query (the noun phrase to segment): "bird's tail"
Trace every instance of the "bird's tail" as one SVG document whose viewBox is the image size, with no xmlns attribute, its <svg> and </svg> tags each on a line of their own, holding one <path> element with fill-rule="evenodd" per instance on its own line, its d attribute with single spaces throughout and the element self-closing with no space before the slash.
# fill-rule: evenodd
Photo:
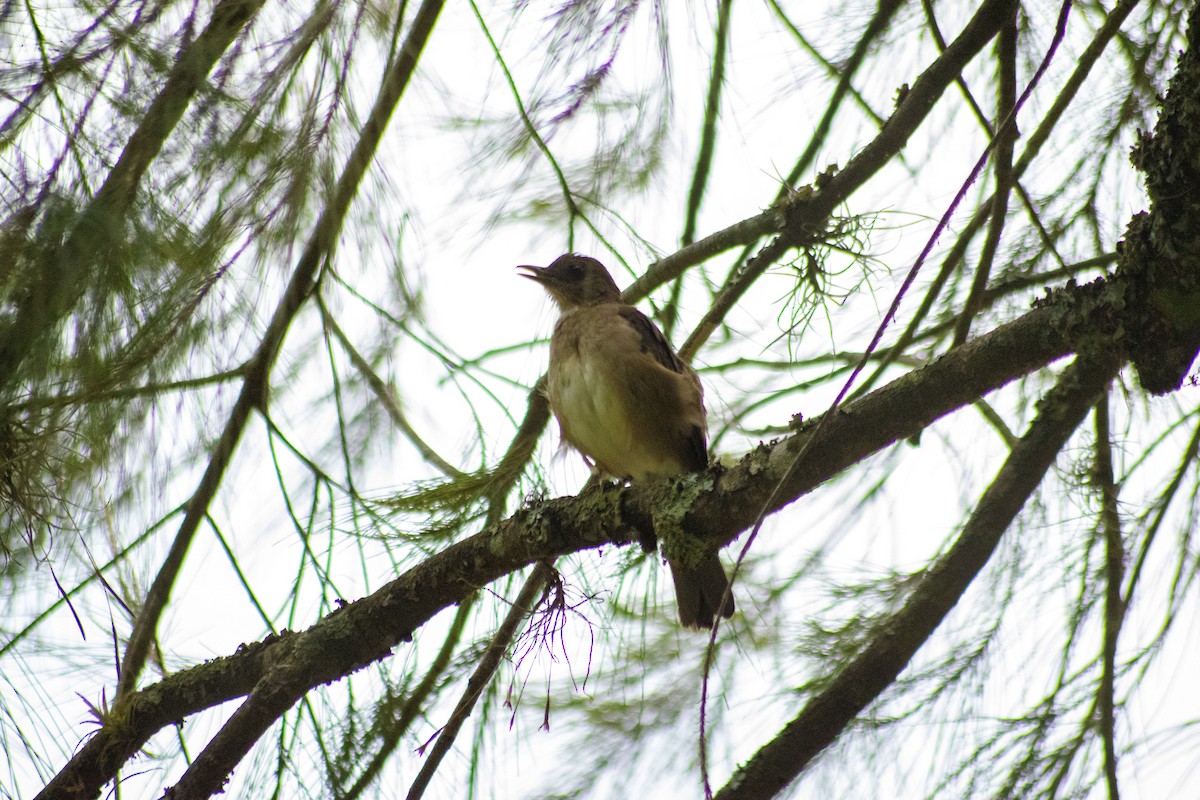
<svg viewBox="0 0 1200 800">
<path fill-rule="evenodd" d="M 674 584 L 680 622 L 684 627 L 696 630 L 711 629 L 714 625 L 719 611 L 721 617 L 728 618 L 733 615 L 735 608 L 732 592 L 727 592 L 729 582 L 718 556 L 714 553 L 694 567 L 686 567 L 668 560 Z"/>
</svg>

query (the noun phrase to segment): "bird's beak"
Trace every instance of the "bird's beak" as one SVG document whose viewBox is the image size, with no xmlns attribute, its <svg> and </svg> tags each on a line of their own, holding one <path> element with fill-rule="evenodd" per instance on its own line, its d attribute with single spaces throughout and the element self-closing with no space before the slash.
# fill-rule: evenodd
<svg viewBox="0 0 1200 800">
<path fill-rule="evenodd" d="M 520 272 L 522 276 L 536 281 L 542 284 L 545 279 L 543 273 L 546 268 L 530 265 L 521 265 L 515 268 Z"/>
</svg>

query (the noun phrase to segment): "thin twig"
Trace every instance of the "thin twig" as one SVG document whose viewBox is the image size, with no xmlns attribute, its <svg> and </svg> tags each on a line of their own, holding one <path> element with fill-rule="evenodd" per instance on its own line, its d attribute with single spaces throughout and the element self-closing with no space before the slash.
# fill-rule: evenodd
<svg viewBox="0 0 1200 800">
<path fill-rule="evenodd" d="M 1105 570 L 1106 574 L 1102 658 L 1102 671 L 1097 700 L 1100 733 L 1104 749 L 1104 770 L 1109 800 L 1119 800 L 1115 722 L 1115 687 L 1117 642 L 1124 621 L 1126 609 L 1121 595 L 1124 576 L 1124 564 L 1125 554 L 1118 508 L 1119 488 L 1115 480 L 1112 455 L 1113 447 L 1109 414 L 1110 397 L 1106 394 L 1095 407 L 1095 424 L 1096 436 L 1095 479 L 1101 498 L 1100 526 L 1105 539 Z"/>
<path fill-rule="evenodd" d="M 725 81 L 726 56 L 728 47 L 732 0 L 719 0 L 715 35 L 716 39 L 700 141 L 700 145 L 686 206 L 684 230 L 680 242 L 685 246 L 693 243 L 700 207 L 706 187 L 715 148 L 716 130 L 719 113 L 721 92 Z"/>
<path fill-rule="evenodd" d="M 464 473 L 445 460 L 430 446 L 424 440 L 408 421 L 393 390 L 379 377 L 366 360 L 357 350 L 329 312 L 324 303 L 320 302 L 322 317 L 327 327 L 346 353 L 354 367 L 366 381 L 372 392 L 381 403 L 397 427 L 419 453 L 424 460 L 450 478 L 462 477 Z"/>
<path fill-rule="evenodd" d="M 1001 120 L 1011 119 L 1010 124 L 998 126 L 993 140 L 993 170 L 995 177 L 995 188 L 989 208 L 990 223 L 972 283 L 956 325 L 951 347 L 959 345 L 968 337 L 972 321 L 980 310 L 1007 219 L 1009 196 L 1016 182 L 1013 170 L 1013 154 L 1017 133 L 1015 114 L 1017 71 L 1017 10 L 1014 9 L 1011 19 L 1001 30 L 997 40 L 998 82 L 996 119 Z"/>
<path fill-rule="evenodd" d="M 420 800 L 445 756 L 453 744 L 459 731 L 499 667 L 521 624 L 533 611 L 534 598 L 543 588 L 555 572 L 551 562 L 539 561 L 529 575 L 500 626 L 493 636 L 483 656 L 468 681 L 462 696 L 447 722 L 437 734 L 436 742 L 409 789 L 408 800 Z"/>
</svg>

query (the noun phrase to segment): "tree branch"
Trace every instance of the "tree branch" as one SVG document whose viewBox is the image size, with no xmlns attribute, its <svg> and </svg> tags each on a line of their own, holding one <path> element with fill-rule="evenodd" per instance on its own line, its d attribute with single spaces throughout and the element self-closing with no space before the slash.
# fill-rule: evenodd
<svg viewBox="0 0 1200 800">
<path fill-rule="evenodd" d="M 57 255 L 53 269 L 44 269 L 19 305 L 11 324 L 0 333 L 0 383 L 7 384 L 17 378 L 17 369 L 31 350 L 31 343 L 47 335 L 56 323 L 76 304 L 88 286 L 95 282 L 96 259 L 103 258 L 120 231 L 132 206 L 142 178 L 215 65 L 251 17 L 258 12 L 264 0 L 223 0 L 214 7 L 208 26 L 180 54 L 162 88 L 148 108 L 101 187 L 82 212 L 72 232 Z"/>
<path fill-rule="evenodd" d="M 1104 770 L 1109 800 L 1119 800 L 1115 722 L 1115 695 L 1117 642 L 1124 621 L 1126 609 L 1121 596 L 1124 573 L 1125 550 L 1122 536 L 1119 508 L 1119 489 L 1114 476 L 1109 409 L 1110 397 L 1106 394 L 1095 407 L 1095 429 L 1096 433 L 1094 475 L 1101 502 L 1099 527 L 1105 539 L 1105 595 L 1101 677 L 1097 690 L 1098 725 L 1104 749 Z"/>
<path fill-rule="evenodd" d="M 1139 316 L 1130 319 L 1130 355 L 1144 389 L 1158 395 L 1180 387 L 1200 347 L 1200 238 L 1195 233 L 1195 220 L 1200 219 L 1200 124 L 1200 4 L 1192 6 L 1187 33 L 1187 44 L 1169 84 L 1153 134 L 1144 134 L 1131 156 L 1135 166 L 1144 172 L 1151 205 L 1150 213 L 1136 215 L 1127 230 L 1121 265 L 1122 272 L 1131 278 L 1132 303 Z"/>
<path fill-rule="evenodd" d="M 143 668 L 159 620 L 193 538 L 221 482 L 254 407 L 265 407 L 270 372 L 292 321 L 312 290 L 318 269 L 338 238 L 347 210 L 376 151 L 388 121 L 412 75 L 421 52 L 443 3 L 426 0 L 414 21 L 407 42 L 385 78 L 379 94 L 335 188 L 334 195 L 317 222 L 257 350 L 250 361 L 242 387 L 196 491 L 186 504 L 186 513 L 167 556 L 149 591 L 133 628 L 122 662 L 117 694 L 118 698 L 132 690 Z"/>
<path fill-rule="evenodd" d="M 1004 531 L 1024 506 L 1059 453 L 1122 363 L 1111 351 L 1093 356 L 1082 354 L 1041 402 L 1041 412 L 983 495 L 954 547 L 926 573 L 903 608 L 883 623 L 861 653 L 770 742 L 737 772 L 716 796 L 718 800 L 747 800 L 775 796 L 797 777 L 817 754 L 833 742 L 853 719 L 886 690 L 954 606 L 993 553 Z"/>
<path fill-rule="evenodd" d="M 790 249 L 819 240 L 829 216 L 904 147 L 949 85 L 956 79 L 963 69 L 999 31 L 1014 12 L 1016 4 L 1013 0 L 986 0 L 953 43 L 918 77 L 880 133 L 852 159 L 844 169 L 818 183 L 818 191 L 785 202 L 787 220 L 779 235 L 745 264 L 744 268 L 731 274 L 709 310 L 680 349 L 681 357 L 688 361 L 712 334 L 753 283 Z"/>
</svg>

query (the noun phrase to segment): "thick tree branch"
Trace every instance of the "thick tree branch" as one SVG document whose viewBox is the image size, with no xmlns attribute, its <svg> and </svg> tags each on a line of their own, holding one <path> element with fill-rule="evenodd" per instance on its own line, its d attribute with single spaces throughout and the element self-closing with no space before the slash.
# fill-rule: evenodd
<svg viewBox="0 0 1200 800">
<path fill-rule="evenodd" d="M 1071 332 L 1077 319 L 1096 337 L 1115 333 L 1115 311 L 1107 298 L 1121 289 L 1099 281 L 1075 290 L 1061 292 L 1055 301 L 1042 306 L 853 402 L 843 405 L 816 441 L 806 444 L 820 425 L 820 418 L 808 421 L 797 435 L 747 454 L 737 468 L 719 475 L 715 491 L 701 494 L 692 507 L 687 528 L 712 542 L 726 543 L 753 522 L 771 496 L 775 483 L 784 478 L 796 453 L 807 446 L 804 462 L 788 476 L 778 501 L 767 508 L 772 514 L 852 465 L 890 444 L 915 436 L 939 418 L 1009 382 L 1030 373 L 1073 351 Z"/>
<path fill-rule="evenodd" d="M 1200 237 L 1196 231 L 1196 220 L 1200 218 L 1200 3 L 1192 7 L 1187 34 L 1187 48 L 1182 54 L 1162 104 L 1153 134 L 1145 135 L 1132 153 L 1133 164 L 1146 173 L 1146 187 L 1151 200 L 1151 212 L 1135 216 L 1127 231 L 1121 262 L 1122 272 L 1131 278 L 1131 304 L 1138 314 L 1130 318 L 1129 352 L 1144 389 L 1158 395 L 1178 389 L 1200 350 Z"/>
<path fill-rule="evenodd" d="M 1067 441 L 1119 369 L 1122 360 L 1110 351 L 1095 356 L 1083 355 L 1076 360 L 1042 402 L 1041 412 L 990 484 L 953 548 L 924 575 L 905 607 L 883 623 L 862 652 L 769 743 L 744 765 L 717 796 L 718 800 L 749 800 L 775 796 L 797 777 L 818 753 L 832 743 L 852 720 L 883 693 L 955 605 L 993 553 L 1003 533 L 1027 502 Z"/>
<path fill-rule="evenodd" d="M 838 64 L 838 80 L 821 118 L 817 123 L 804 150 L 784 180 L 784 185 L 776 198 L 776 202 L 783 200 L 790 187 L 794 187 L 811 167 L 818 153 L 827 148 L 829 135 L 835 118 L 845 98 L 853 92 L 853 81 L 868 56 L 879 48 L 881 39 L 887 34 L 898 11 L 904 4 L 904 0 L 880 0 L 870 20 L 849 56 Z M 778 14 L 780 9 L 775 5 L 775 10 Z"/>
<path fill-rule="evenodd" d="M 959 35 L 933 63 L 916 79 L 878 136 L 852 159 L 846 167 L 831 177 L 818 195 L 821 199 L 809 208 L 808 212 L 819 211 L 822 218 L 829 215 L 904 147 L 944 92 L 958 77 L 966 66 L 1001 29 L 1010 19 L 1017 5 L 1016 0 L 985 0 Z"/>
</svg>

